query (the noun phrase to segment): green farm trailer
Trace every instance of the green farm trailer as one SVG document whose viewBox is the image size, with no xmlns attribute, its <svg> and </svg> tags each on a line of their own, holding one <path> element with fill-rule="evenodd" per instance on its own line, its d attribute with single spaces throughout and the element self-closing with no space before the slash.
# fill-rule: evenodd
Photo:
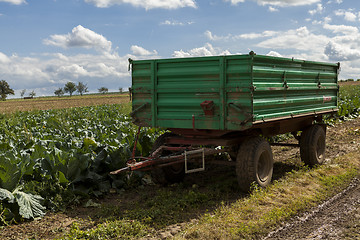
<svg viewBox="0 0 360 240">
<path fill-rule="evenodd" d="M 210 156 L 225 151 L 235 167 L 240 188 L 247 192 L 253 182 L 263 187 L 270 183 L 273 170 L 273 160 L 272 151 L 266 137 L 291 132 L 299 141 L 301 159 L 308 165 L 320 164 L 324 161 L 326 130 L 326 125 L 322 122 L 323 116 L 336 113 L 338 104 L 338 75 L 340 64 L 309 61 L 259 55 L 251 52 L 245 55 L 237 55 L 185 58 L 142 60 L 134 61 L 129 58 L 132 74 L 131 96 L 132 100 L 132 119 L 135 124 L 142 127 L 164 128 L 170 131 L 159 137 L 155 143 L 150 157 L 140 162 L 130 161 L 127 168 L 112 172 L 116 173 L 126 170 L 152 170 L 153 179 L 158 182 L 174 182 L 181 181 L 186 173 L 204 170 L 207 159 L 214 159 Z"/>
</svg>

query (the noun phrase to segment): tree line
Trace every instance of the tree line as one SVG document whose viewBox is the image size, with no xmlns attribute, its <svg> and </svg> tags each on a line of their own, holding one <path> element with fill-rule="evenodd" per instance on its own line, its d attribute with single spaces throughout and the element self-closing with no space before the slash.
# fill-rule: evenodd
<svg viewBox="0 0 360 240">
<path fill-rule="evenodd" d="M 76 84 L 72 82 L 67 82 L 63 88 L 59 88 L 54 91 L 54 94 L 59 97 L 65 94 L 65 93 L 69 93 L 70 96 L 72 96 L 74 92 L 78 92 L 81 96 L 85 93 L 89 91 L 87 85 L 82 82 L 78 82 L 78 84 Z M 8 95 L 15 95 L 14 89 L 10 88 L 10 87 L 6 80 L 0 80 L 0 99 L 4 101 L 5 101 Z M 104 87 L 100 87 L 98 90 L 99 93 L 104 93 L 102 94 L 108 93 L 108 88 Z M 33 89 L 29 94 L 29 98 L 32 98 L 36 96 L 36 93 Z M 20 91 L 21 98 L 22 96 L 23 98 L 27 90 L 25 89 L 24 89 Z M 124 89 L 120 87 L 118 92 L 122 93 Z"/>
<path fill-rule="evenodd" d="M 88 90 L 87 84 L 85 84 L 82 82 L 78 82 L 78 84 L 75 84 L 74 82 L 68 81 L 63 88 L 59 88 L 54 91 L 54 94 L 59 97 L 63 96 L 65 93 L 69 93 L 70 97 L 74 94 L 72 93 L 78 92 L 81 96 L 85 93 L 89 91 Z M 100 93 L 104 93 L 102 94 L 108 93 L 108 88 L 104 87 L 102 87 L 98 89 L 99 94 Z M 122 88 L 119 88 L 119 91 L 122 92 Z"/>
</svg>

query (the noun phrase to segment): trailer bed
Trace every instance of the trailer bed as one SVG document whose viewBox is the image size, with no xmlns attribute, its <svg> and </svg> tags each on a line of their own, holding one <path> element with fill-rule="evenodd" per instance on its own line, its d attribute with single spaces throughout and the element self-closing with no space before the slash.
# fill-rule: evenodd
<svg viewBox="0 0 360 240">
<path fill-rule="evenodd" d="M 338 79 L 339 63 L 326 63 L 257 55 L 251 52 L 247 55 L 240 55 L 148 60 L 130 61 L 132 68 L 132 116 L 135 124 L 141 126 L 180 129 L 234 131 L 241 131 L 256 127 L 264 123 L 273 122 L 319 115 L 336 112 L 338 97 Z"/>
</svg>

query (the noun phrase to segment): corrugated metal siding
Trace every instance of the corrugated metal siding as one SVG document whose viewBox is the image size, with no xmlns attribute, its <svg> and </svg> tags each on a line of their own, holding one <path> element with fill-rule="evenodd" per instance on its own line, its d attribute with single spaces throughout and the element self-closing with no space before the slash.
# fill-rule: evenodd
<svg viewBox="0 0 360 240">
<path fill-rule="evenodd" d="M 133 61 L 132 68 L 133 109 L 137 125 L 170 128 L 193 128 L 193 115 L 196 129 L 233 130 L 243 130 L 251 127 L 253 122 L 298 114 L 311 113 L 337 108 L 337 65 L 255 55 L 235 55 L 211 57 Z M 200 104 L 206 100 L 214 102 L 215 107 L 213 116 L 205 116 Z"/>
<path fill-rule="evenodd" d="M 132 65 L 132 106 L 133 110 L 134 110 L 142 106 L 146 106 L 140 110 L 136 112 L 136 118 L 140 120 L 137 124 L 144 126 L 151 126 L 152 116 L 151 106 L 152 100 L 152 81 L 151 77 L 152 71 L 151 66 L 151 62 L 140 62 Z"/>
<path fill-rule="evenodd" d="M 259 56 L 255 56 L 253 64 L 253 83 L 255 87 L 254 95 L 253 99 L 254 121 L 301 114 L 318 112 L 327 110 L 336 109 L 337 105 L 337 64 L 325 64 L 288 59 Z"/>
<path fill-rule="evenodd" d="M 252 94 L 251 90 L 252 85 L 251 78 L 252 65 L 250 55 L 243 55 L 241 56 L 230 56 L 226 58 L 226 94 L 227 114 L 226 121 L 227 119 L 226 129 L 231 130 L 240 130 L 245 129 L 251 126 L 252 120 Z M 246 124 L 245 121 L 249 121 Z"/>
<path fill-rule="evenodd" d="M 207 61 L 194 59 L 187 60 L 181 59 L 165 61 L 158 60 L 157 83 L 157 97 L 158 125 L 162 127 L 171 128 L 193 128 L 193 115 L 195 119 L 195 128 L 219 129 L 219 91 L 218 93 L 220 65 L 216 58 L 207 60 Z M 205 99 L 214 101 L 216 107 L 214 116 L 211 118 L 205 117 L 200 105 Z"/>
</svg>

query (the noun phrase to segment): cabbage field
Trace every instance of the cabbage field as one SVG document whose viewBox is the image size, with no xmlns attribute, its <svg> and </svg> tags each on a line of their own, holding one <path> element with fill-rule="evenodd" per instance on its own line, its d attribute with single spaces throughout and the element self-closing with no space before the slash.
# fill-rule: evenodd
<svg viewBox="0 0 360 240">
<path fill-rule="evenodd" d="M 341 86 L 339 92 L 340 97 L 339 102 L 339 110 L 338 114 L 340 118 L 340 119 L 355 118 L 359 117 L 360 115 L 360 85 L 358 84 L 356 85 L 349 85 Z"/>
<path fill-rule="evenodd" d="M 19 112 L 9 115 L 0 115 L 0 225 L 41 217 L 49 210 L 57 211 L 64 208 L 69 204 L 77 203 L 87 198 L 98 197 L 107 193 L 119 191 L 141 184 L 142 173 L 136 172 L 132 174 L 110 175 L 110 171 L 124 167 L 127 160 L 131 157 L 134 139 L 138 128 L 132 124 L 129 116 L 130 104 L 115 104 L 98 106 L 26 112 Z M 342 86 L 340 90 L 339 107 L 339 121 L 360 117 L 360 85 L 354 86 Z M 136 155 L 147 155 L 151 149 L 154 141 L 161 132 L 161 130 L 142 128 L 139 137 Z"/>
<path fill-rule="evenodd" d="M 29 112 L 20 112 L 10 115 L 0 115 L 0 224 L 6 224 L 12 221 L 19 221 L 43 216 L 46 210 L 57 210 L 63 208 L 66 204 L 75 203 L 81 199 L 93 196 L 99 196 L 110 191 L 117 191 L 139 183 L 140 173 L 133 174 L 131 177 L 123 175 L 109 176 L 109 172 L 125 166 L 126 160 L 130 158 L 137 129 L 131 122 L 127 114 L 130 108 L 128 103 L 123 105 L 106 105 L 94 107 L 72 108 L 67 109 Z M 155 130 L 143 128 L 140 133 L 136 154 L 147 154 L 151 148 L 154 140 L 158 134 Z"/>
</svg>

